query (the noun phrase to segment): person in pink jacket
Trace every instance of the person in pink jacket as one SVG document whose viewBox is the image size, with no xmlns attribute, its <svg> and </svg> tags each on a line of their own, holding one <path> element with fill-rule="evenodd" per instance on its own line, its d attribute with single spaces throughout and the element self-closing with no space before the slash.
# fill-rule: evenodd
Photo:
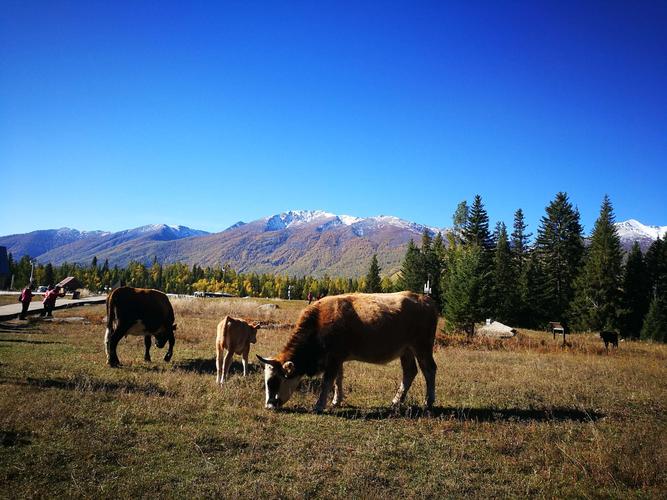
<svg viewBox="0 0 667 500">
<path fill-rule="evenodd" d="M 22 309 L 21 313 L 19 317 L 21 320 L 25 320 L 31 302 L 33 297 L 32 289 L 33 285 L 30 282 L 22 291 L 19 297 L 19 301 L 20 301 L 22 305 Z"/>
<path fill-rule="evenodd" d="M 52 317 L 52 311 L 55 306 L 57 298 L 65 295 L 65 291 L 61 292 L 59 285 L 54 287 L 50 286 L 44 296 L 43 303 L 44 309 L 40 315 L 43 316 Z"/>
</svg>

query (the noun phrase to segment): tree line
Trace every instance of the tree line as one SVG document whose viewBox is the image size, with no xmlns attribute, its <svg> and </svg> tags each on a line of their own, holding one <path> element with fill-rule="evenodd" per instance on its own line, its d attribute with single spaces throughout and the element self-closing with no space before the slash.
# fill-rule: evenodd
<svg viewBox="0 0 667 500">
<path fill-rule="evenodd" d="M 69 276 L 74 276 L 82 283 L 83 287 L 95 292 L 106 291 L 122 283 L 129 286 L 158 289 L 166 293 L 189 294 L 196 292 L 214 292 L 240 296 L 292 299 L 306 299 L 310 293 L 312 297 L 362 291 L 367 289 L 365 277 L 357 278 L 346 278 L 325 276 L 318 278 L 309 276 L 295 277 L 267 274 L 237 272 L 229 265 L 209 267 L 191 266 L 181 263 L 162 265 L 155 258 L 150 266 L 135 261 L 122 268 L 109 266 L 107 259 L 101 265 L 95 256 L 89 265 L 63 263 L 60 267 L 49 264 L 37 264 L 33 270 L 30 256 L 23 256 L 16 262 L 9 253 L 10 272 L 14 277 L 15 288 L 21 288 L 28 284 L 32 271 L 33 283 L 47 285 L 56 283 Z M 382 280 L 386 291 L 393 291 L 393 284 L 389 279 Z"/>
<path fill-rule="evenodd" d="M 448 328 L 473 334 L 475 325 L 488 317 L 516 327 L 543 328 L 552 320 L 578 331 L 618 330 L 625 338 L 641 338 L 667 342 L 667 236 L 657 239 L 644 255 L 636 241 L 626 257 L 614 224 L 615 219 L 611 200 L 605 196 L 589 242 L 585 240 L 578 210 L 571 203 L 566 193 L 559 192 L 546 208 L 533 243 L 521 209 L 516 210 L 511 231 L 500 221 L 491 232 L 488 216 L 480 196 L 476 196 L 470 206 L 466 201 L 459 203 L 453 217 L 453 227 L 444 240 L 440 233 L 433 238 L 425 231 L 419 247 L 412 242 L 408 246 L 403 262 L 397 288 L 421 292 L 428 279 L 432 285 L 432 295 L 442 309 Z"/>
<path fill-rule="evenodd" d="M 606 195 L 587 245 L 578 212 L 565 193 L 559 192 L 546 208 L 533 241 L 521 209 L 515 211 L 511 232 L 503 222 L 498 222 L 492 232 L 489 227 L 489 217 L 479 194 L 471 203 L 463 201 L 456 207 L 451 231 L 433 237 L 425 230 L 419 246 L 410 240 L 397 278 L 382 277 L 377 257 L 373 255 L 367 274 L 361 278 L 321 277 L 299 277 L 237 272 L 228 265 L 209 267 L 179 263 L 163 265 L 154 258 L 151 265 L 131 261 L 126 268 L 110 267 L 107 259 L 101 265 L 95 256 L 89 266 L 78 264 L 38 264 L 34 269 L 33 282 L 39 284 L 56 283 L 68 276 L 74 276 L 88 289 L 101 292 L 122 283 L 132 286 L 158 289 L 167 293 L 190 294 L 197 291 L 220 292 L 236 296 L 301 299 L 351 292 L 390 292 L 404 290 L 423 292 L 427 283 L 444 316 L 448 328 L 473 334 L 476 323 L 491 318 L 516 327 L 543 328 L 552 320 L 574 330 L 614 330 L 629 338 L 641 338 L 667 342 L 667 235 L 656 240 L 644 254 L 636 242 L 625 256 L 614 223 L 613 206 Z M 31 257 L 25 256 L 15 262 L 10 253 L 9 263 L 15 286 L 20 288 L 28 283 L 32 270 Z"/>
</svg>

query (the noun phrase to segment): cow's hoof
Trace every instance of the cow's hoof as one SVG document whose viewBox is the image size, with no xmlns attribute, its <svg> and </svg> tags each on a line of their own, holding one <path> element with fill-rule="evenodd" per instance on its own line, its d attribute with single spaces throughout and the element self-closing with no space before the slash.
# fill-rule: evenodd
<svg viewBox="0 0 667 500">
<path fill-rule="evenodd" d="M 121 366 L 121 363 L 118 361 L 108 361 L 107 363 L 109 367 L 113 368 L 117 368 Z"/>
<path fill-rule="evenodd" d="M 318 414 L 322 414 L 324 411 L 324 407 L 316 406 L 313 409 L 313 413 Z"/>
<path fill-rule="evenodd" d="M 171 354 L 167 354 L 164 358 L 165 363 L 166 362 L 168 362 L 172 359 L 172 355 Z"/>
<path fill-rule="evenodd" d="M 152 361 L 150 357 L 146 358 L 145 356 L 144 360 L 145 362 L 150 363 Z"/>
</svg>

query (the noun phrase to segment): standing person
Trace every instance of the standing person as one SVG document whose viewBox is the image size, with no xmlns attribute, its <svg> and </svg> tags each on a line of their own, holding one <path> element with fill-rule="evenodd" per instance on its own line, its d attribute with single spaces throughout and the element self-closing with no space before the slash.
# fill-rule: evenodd
<svg viewBox="0 0 667 500">
<path fill-rule="evenodd" d="M 22 310 L 19 319 L 24 320 L 26 319 L 26 315 L 33 297 L 32 289 L 33 287 L 32 283 L 29 283 L 22 291 L 20 295 L 19 300 L 22 305 Z"/>
<path fill-rule="evenodd" d="M 52 311 L 55 306 L 58 297 L 64 297 L 65 293 L 60 291 L 60 287 L 56 285 L 55 289 L 52 285 L 49 285 L 49 288 L 45 294 L 43 301 L 44 309 L 40 315 L 43 316 L 52 317 Z"/>
<path fill-rule="evenodd" d="M 312 301 L 313 297 L 312 292 L 309 291 L 307 296 L 308 304 L 310 305 Z"/>
</svg>

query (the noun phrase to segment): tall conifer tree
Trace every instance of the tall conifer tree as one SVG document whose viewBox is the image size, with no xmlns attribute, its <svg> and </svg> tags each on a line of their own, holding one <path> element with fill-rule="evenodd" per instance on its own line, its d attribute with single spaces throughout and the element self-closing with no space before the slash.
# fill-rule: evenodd
<svg viewBox="0 0 667 500">
<path fill-rule="evenodd" d="M 381 280 L 380 275 L 380 269 L 377 258 L 375 253 L 372 258 L 366 278 L 365 283 L 366 281 L 366 292 L 371 293 L 377 293 L 382 292 Z"/>
<path fill-rule="evenodd" d="M 462 232 L 463 242 L 468 245 L 473 244 L 478 245 L 482 250 L 489 251 L 493 249 L 493 240 L 489 231 L 489 218 L 486 209 L 485 209 L 480 195 L 476 195 L 473 202 L 472 206 L 469 211 L 465 225 Z"/>
<path fill-rule="evenodd" d="M 621 323 L 620 327 L 622 335 L 629 338 L 639 338 L 642 324 L 650 303 L 649 284 L 647 271 L 643 256 L 639 244 L 635 242 L 628 256 L 623 276 L 621 316 Z"/>
<path fill-rule="evenodd" d="M 613 208 L 608 196 L 605 196 L 600 211 L 600 215 L 596 221 L 582 271 L 576 282 L 576 297 L 573 306 L 577 312 L 576 321 L 581 328 L 594 330 L 611 329 L 618 329 L 621 304 L 622 263 L 623 258 L 620 241 L 614 222 Z"/>
<path fill-rule="evenodd" d="M 502 322 L 511 323 L 515 323 L 516 319 L 517 305 L 517 284 L 512 263 L 512 257 L 505 223 L 499 222 L 496 231 L 496 247 L 493 260 L 493 275 L 492 283 L 493 297 L 491 313 L 497 319 Z"/>
<path fill-rule="evenodd" d="M 398 287 L 402 290 L 408 290 L 416 292 L 422 292 L 425 281 L 425 277 L 423 261 L 421 253 L 412 240 L 410 240 L 406 252 L 401 269 L 398 283 Z"/>
<path fill-rule="evenodd" d="M 538 308 L 552 321 L 567 322 L 566 314 L 574 293 L 574 282 L 579 272 L 584 249 L 582 231 L 579 212 L 571 204 L 566 193 L 560 191 L 554 199 L 546 208 L 546 215 L 541 218 L 536 241 L 536 249 L 544 276 L 540 295 L 543 301 Z"/>
</svg>

